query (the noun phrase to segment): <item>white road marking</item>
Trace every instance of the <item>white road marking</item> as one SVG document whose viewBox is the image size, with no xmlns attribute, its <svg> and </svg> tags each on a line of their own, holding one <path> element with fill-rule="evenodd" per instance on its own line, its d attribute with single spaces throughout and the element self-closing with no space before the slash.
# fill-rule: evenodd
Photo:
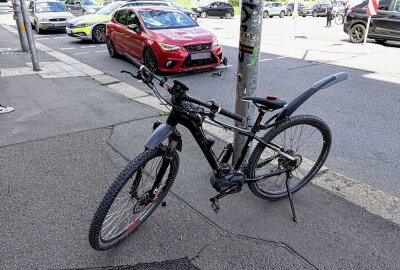
<svg viewBox="0 0 400 270">
<path fill-rule="evenodd" d="M 260 59 L 259 62 L 270 61 L 274 60 L 272 59 L 269 58 L 265 59 Z"/>
<path fill-rule="evenodd" d="M 75 55 L 80 55 L 89 54 L 89 52 L 82 52 L 78 53 L 72 53 Z"/>
<path fill-rule="evenodd" d="M 61 51 L 66 50 L 73 50 L 77 48 L 75 47 L 69 47 L 67 48 L 60 48 L 60 50 L 63 50 Z"/>
<path fill-rule="evenodd" d="M 106 47 L 106 44 L 101 44 L 103 45 L 99 45 L 102 47 Z"/>
<path fill-rule="evenodd" d="M 54 39 L 63 39 L 68 37 L 65 36 L 61 36 L 63 37 L 54 37 Z"/>
<path fill-rule="evenodd" d="M 93 48 L 97 46 L 94 45 L 91 45 L 87 46 L 82 46 L 79 48 Z"/>
<path fill-rule="evenodd" d="M 282 56 L 280 57 L 275 57 L 278 59 L 289 58 L 286 56 Z"/>
<path fill-rule="evenodd" d="M 107 50 L 102 50 L 98 51 L 93 51 L 96 53 L 100 53 L 107 52 Z"/>
<path fill-rule="evenodd" d="M 38 38 L 34 40 L 40 41 L 41 40 L 47 40 L 51 38 Z"/>
</svg>

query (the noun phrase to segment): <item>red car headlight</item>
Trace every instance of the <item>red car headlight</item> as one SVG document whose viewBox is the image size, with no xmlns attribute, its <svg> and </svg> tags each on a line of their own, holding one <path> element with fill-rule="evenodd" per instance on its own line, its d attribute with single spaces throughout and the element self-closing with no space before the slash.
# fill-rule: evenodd
<svg viewBox="0 0 400 270">
<path fill-rule="evenodd" d="M 212 46 L 219 46 L 219 42 L 218 42 L 217 38 L 214 38 L 212 44 Z"/>
<path fill-rule="evenodd" d="M 162 43 L 158 43 L 159 45 L 162 49 L 162 50 L 167 51 L 174 51 L 181 50 L 181 47 L 177 45 Z"/>
</svg>

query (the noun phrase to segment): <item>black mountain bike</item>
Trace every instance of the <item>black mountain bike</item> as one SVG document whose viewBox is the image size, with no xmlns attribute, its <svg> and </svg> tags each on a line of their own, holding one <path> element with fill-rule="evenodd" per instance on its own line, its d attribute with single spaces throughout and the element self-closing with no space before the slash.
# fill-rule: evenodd
<svg viewBox="0 0 400 270">
<path fill-rule="evenodd" d="M 239 128 L 229 124 L 223 123 L 216 119 L 217 113 L 240 122 L 243 117 L 220 107 L 215 101 L 203 102 L 187 95 L 188 87 L 175 79 L 172 86 L 167 83 L 167 79 L 158 77 L 135 59 L 126 54 L 124 55 L 140 70 L 135 74 L 122 70 L 134 77 L 141 80 L 151 88 L 159 99 L 170 105 L 172 109 L 165 123 L 155 122 L 153 126 L 153 132 L 146 142 L 144 151 L 127 165 L 107 191 L 95 213 L 89 230 L 89 242 L 95 250 L 104 250 L 110 248 L 137 230 L 163 200 L 173 184 L 179 169 L 179 157 L 177 152 L 182 150 L 181 136 L 176 127 L 180 124 L 187 128 L 192 134 L 213 170 L 213 175 L 209 181 L 219 194 L 210 199 L 215 213 L 219 210 L 218 200 L 227 195 L 240 192 L 244 184 L 248 184 L 252 193 L 261 198 L 269 200 L 277 200 L 289 197 L 294 220 L 296 219 L 292 198 L 292 194 L 300 190 L 314 177 L 326 160 L 331 146 L 331 131 L 325 122 L 315 116 L 305 115 L 291 116 L 296 109 L 315 93 L 347 78 L 347 73 L 337 73 L 319 81 L 288 104 L 283 100 L 275 96 L 261 97 L 244 97 L 243 101 L 252 102 L 257 106 L 259 114 L 253 126 L 248 129 Z M 222 127 L 247 136 L 247 140 L 236 163 L 232 167 L 229 163 L 233 151 L 232 145 L 228 144 L 217 158 L 212 149 L 215 140 L 203 132 L 202 125 L 206 118 Z M 254 139 L 258 142 L 245 166 L 241 166 L 250 144 Z M 163 97 L 157 89 L 153 81 L 168 91 L 171 96 L 170 101 Z M 266 112 L 270 112 L 279 109 L 283 109 L 264 123 L 262 119 Z M 267 131 L 263 137 L 255 136 L 261 130 Z"/>
</svg>

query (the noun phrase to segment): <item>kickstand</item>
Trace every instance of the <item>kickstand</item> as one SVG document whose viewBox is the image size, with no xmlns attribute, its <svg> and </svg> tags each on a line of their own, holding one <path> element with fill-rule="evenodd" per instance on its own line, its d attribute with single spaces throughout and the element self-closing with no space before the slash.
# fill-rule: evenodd
<svg viewBox="0 0 400 270">
<path fill-rule="evenodd" d="M 289 182 L 292 177 L 292 176 L 291 172 L 286 172 L 286 187 L 288 194 L 288 196 L 290 203 L 292 213 L 294 222 L 297 222 L 297 220 L 294 205 L 291 191 L 289 187 Z"/>
</svg>

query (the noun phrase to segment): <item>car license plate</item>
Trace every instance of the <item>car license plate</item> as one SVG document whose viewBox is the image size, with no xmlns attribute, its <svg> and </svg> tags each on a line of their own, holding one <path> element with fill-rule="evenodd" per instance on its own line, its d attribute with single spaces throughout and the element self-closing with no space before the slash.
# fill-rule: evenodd
<svg viewBox="0 0 400 270">
<path fill-rule="evenodd" d="M 211 52 L 203 52 L 205 53 L 201 53 L 191 54 L 191 60 L 207 59 L 211 58 Z"/>
<path fill-rule="evenodd" d="M 66 29 L 67 34 L 71 34 L 72 33 L 71 29 Z"/>
</svg>

